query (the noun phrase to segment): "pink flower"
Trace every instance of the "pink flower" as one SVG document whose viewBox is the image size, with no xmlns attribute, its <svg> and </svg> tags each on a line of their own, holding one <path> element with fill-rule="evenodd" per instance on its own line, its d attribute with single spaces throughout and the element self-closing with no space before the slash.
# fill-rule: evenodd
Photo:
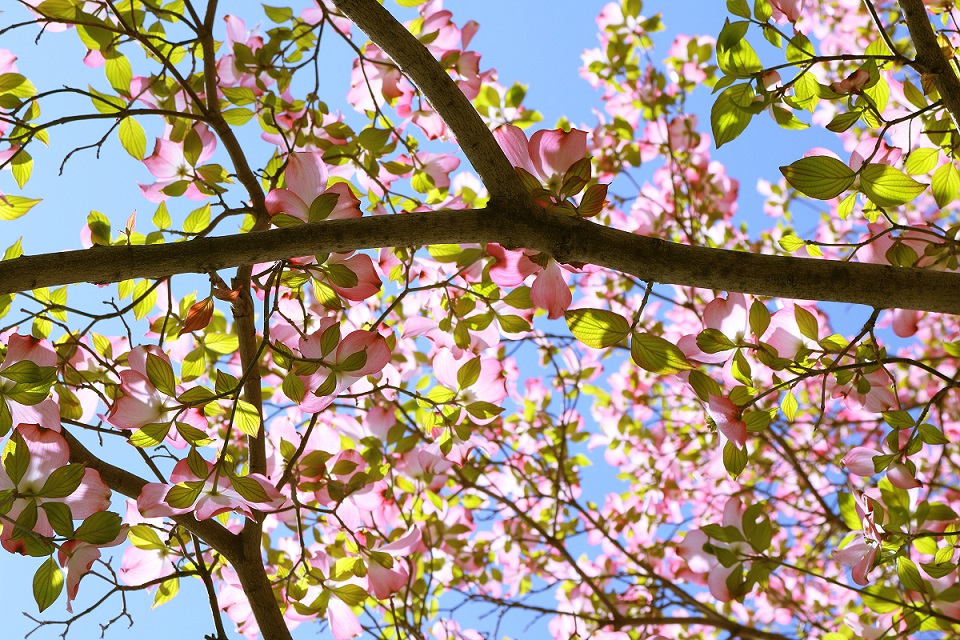
<svg viewBox="0 0 960 640">
<path fill-rule="evenodd" d="M 505 125 L 494 131 L 494 135 L 512 165 L 523 169 L 547 183 L 555 176 L 564 174 L 576 162 L 586 156 L 587 132 L 575 129 L 568 132 L 560 129 L 536 131 L 528 142 L 525 132 L 515 125 Z"/>
<path fill-rule="evenodd" d="M 137 500 L 139 511 L 144 517 L 155 517 L 175 515 L 192 512 L 199 520 L 209 519 L 219 514 L 232 511 L 254 518 L 253 510 L 268 511 L 280 509 L 285 499 L 262 474 L 251 474 L 236 479 L 244 481 L 243 495 L 233 485 L 232 479 L 227 474 L 214 474 L 214 465 L 204 460 L 208 471 L 206 477 L 201 478 L 192 471 L 186 459 L 178 461 L 170 477 L 170 484 L 150 483 L 144 486 Z M 180 507 L 171 506 L 167 501 L 169 493 L 174 489 L 198 489 L 195 499 L 188 505 Z"/>
<path fill-rule="evenodd" d="M 328 171 L 320 153 L 316 152 L 298 152 L 290 154 L 284 175 L 287 188 L 273 189 L 266 197 L 266 206 L 269 213 L 273 215 L 283 213 L 308 222 L 311 205 L 318 196 L 325 194 L 335 194 L 339 197 L 335 206 L 325 219 L 340 219 L 360 217 L 359 201 L 346 183 L 340 182 L 332 185 L 328 185 Z"/>
<path fill-rule="evenodd" d="M 706 573 L 710 592 L 718 601 L 727 602 L 733 599 L 725 580 L 736 570 L 742 566 L 738 563 L 725 568 L 715 556 L 704 548 L 708 541 L 713 547 L 727 549 L 735 555 L 749 552 L 749 545 L 744 542 L 724 542 L 713 540 L 701 529 L 687 533 L 682 542 L 678 545 L 677 552 L 685 560 L 692 571 L 698 574 Z M 729 498 L 725 506 L 722 521 L 723 526 L 732 526 L 742 531 L 741 501 L 737 498 Z"/>
<path fill-rule="evenodd" d="M 357 616 L 349 606 L 334 595 L 331 595 L 327 607 L 327 618 L 331 632 L 335 640 L 350 640 L 359 636 L 364 632 Z"/>
<path fill-rule="evenodd" d="M 794 23 L 799 19 L 803 6 L 804 0 L 771 0 L 772 19 L 779 23 L 786 21 Z"/>
<path fill-rule="evenodd" d="M 317 412 L 327 407 L 337 395 L 360 379 L 381 372 L 390 359 L 391 353 L 382 335 L 368 331 L 355 331 L 342 338 L 328 344 L 323 339 L 326 331 L 334 331 L 339 339 L 339 324 L 336 319 L 327 317 L 321 320 L 318 330 L 299 340 L 299 350 L 303 357 L 320 362 L 315 371 L 301 378 L 308 392 L 300 403 L 301 410 L 309 412 Z"/>
<path fill-rule="evenodd" d="M 740 417 L 740 408 L 732 402 L 729 398 L 709 395 L 708 414 L 714 421 L 722 435 L 732 442 L 740 449 L 744 447 L 747 434 L 747 425 Z"/>
<path fill-rule="evenodd" d="M 847 94 L 859 92 L 865 85 L 869 79 L 869 72 L 864 69 L 859 69 L 848 76 L 843 80 L 834 82 L 829 85 L 831 90 L 838 94 Z"/>
<path fill-rule="evenodd" d="M 47 480 L 58 470 L 69 465 L 69 448 L 65 439 L 58 433 L 34 424 L 20 424 L 10 438 L 15 447 L 5 454 L 3 470 L 0 474 L 0 491 L 12 491 L 13 495 L 6 517 L 15 522 L 25 510 L 36 508 L 48 503 L 61 503 L 68 506 L 73 520 L 83 520 L 94 513 L 107 510 L 110 506 L 110 489 L 105 485 L 96 470 L 86 468 L 81 479 L 68 495 L 62 495 L 67 485 L 55 487 L 56 491 L 44 489 Z M 17 533 L 17 528 L 5 523 L 0 533 L 0 544 L 10 553 L 26 553 L 26 549 L 23 532 Z M 32 531 L 47 537 L 53 536 L 54 532 L 43 508 L 37 508 Z M 11 469 L 22 469 L 22 476 L 10 477 Z M 9 455 L 12 459 L 9 465 L 6 459 Z"/>
<path fill-rule="evenodd" d="M 72 613 L 72 602 L 76 597 L 79 587 L 79 583 L 83 576 L 89 573 L 93 565 L 101 556 L 100 548 L 105 547 L 112 547 L 123 543 L 127 538 L 128 527 L 122 526 L 118 535 L 111 541 L 101 545 L 95 545 L 79 540 L 70 540 L 61 545 L 58 551 L 58 562 L 64 569 L 66 573 L 67 611 Z"/>
<path fill-rule="evenodd" d="M 398 592 L 408 584 L 410 576 L 406 564 L 403 559 L 415 550 L 421 544 L 421 531 L 415 527 L 393 542 L 373 550 L 367 565 L 367 575 L 369 591 L 377 600 L 383 600 Z"/>
<path fill-rule="evenodd" d="M 867 576 L 874 565 L 878 551 L 879 546 L 862 540 L 849 545 L 843 549 L 834 551 L 833 556 L 836 561 L 843 566 L 851 567 L 853 580 L 859 585 L 866 586 L 869 582 Z"/>
<path fill-rule="evenodd" d="M 201 143 L 201 149 L 195 162 L 191 164 L 185 157 L 183 143 L 174 142 L 166 138 L 157 138 L 153 154 L 143 161 L 148 170 L 158 179 L 150 185 L 139 184 L 142 194 L 149 200 L 155 202 L 166 200 L 169 196 L 162 190 L 174 183 L 182 181 L 190 181 L 184 192 L 189 199 L 200 200 L 209 197 L 193 184 L 194 176 L 193 168 L 206 162 L 213 154 L 216 148 L 216 137 L 202 123 L 193 128 Z"/>
</svg>

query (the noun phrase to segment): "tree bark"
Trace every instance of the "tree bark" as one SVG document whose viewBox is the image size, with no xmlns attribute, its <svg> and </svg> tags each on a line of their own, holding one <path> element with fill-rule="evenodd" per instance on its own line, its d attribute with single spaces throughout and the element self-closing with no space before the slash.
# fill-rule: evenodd
<svg viewBox="0 0 960 640">
<path fill-rule="evenodd" d="M 960 81 L 951 63 L 946 57 L 939 44 L 926 10 L 923 0 L 898 0 L 911 37 L 917 50 L 915 65 L 921 73 L 930 76 L 940 95 L 942 101 L 952 117 L 955 127 L 960 128 Z"/>
<path fill-rule="evenodd" d="M 960 315 L 960 274 L 884 265 L 766 255 L 682 245 L 609 228 L 588 221 L 536 211 L 533 216 L 514 215 L 513 210 L 491 207 L 479 210 L 427 212 L 334 221 L 164 245 L 106 247 L 22 257 L 0 263 L 0 294 L 80 282 L 103 284 L 134 278 L 162 278 L 181 273 L 204 273 L 236 266 L 283 260 L 289 257 L 397 246 L 417 247 L 431 244 L 496 242 L 508 247 L 546 251 L 562 262 L 592 264 L 629 274 L 645 281 L 795 299 L 856 303 L 879 308 L 900 308 Z M 500 221 L 513 215 L 514 224 L 507 226 Z"/>
</svg>

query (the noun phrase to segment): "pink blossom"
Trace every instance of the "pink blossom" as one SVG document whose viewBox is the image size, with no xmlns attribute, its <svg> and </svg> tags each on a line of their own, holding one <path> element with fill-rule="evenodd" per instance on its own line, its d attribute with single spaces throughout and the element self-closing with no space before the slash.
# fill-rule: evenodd
<svg viewBox="0 0 960 640">
<path fill-rule="evenodd" d="M 263 499 L 245 498 L 234 488 L 231 478 L 225 474 L 215 474 L 213 464 L 204 460 L 208 471 L 206 477 L 201 478 L 192 472 L 186 458 L 176 464 L 170 476 L 170 484 L 150 483 L 144 486 L 137 500 L 139 511 L 144 517 L 154 517 L 175 515 L 192 512 L 201 520 L 209 519 L 221 513 L 233 511 L 251 518 L 255 517 L 252 510 L 266 511 L 275 510 L 281 507 L 285 500 L 267 479 L 260 474 L 250 474 L 242 478 L 247 482 L 254 482 L 260 487 L 257 491 Z M 200 489 L 194 502 L 185 507 L 172 507 L 166 501 L 169 491 L 177 486 L 198 486 L 194 483 L 199 483 Z"/>
<path fill-rule="evenodd" d="M 523 169 L 547 183 L 555 176 L 562 175 L 576 162 L 586 156 L 587 132 L 575 129 L 567 131 L 561 129 L 537 131 L 528 141 L 525 133 L 516 125 L 504 125 L 494 131 L 494 135 L 512 165 Z"/>
<path fill-rule="evenodd" d="M 107 510 L 110 505 L 111 492 L 94 469 L 85 469 L 79 485 L 68 495 L 61 497 L 44 497 L 43 487 L 51 474 L 69 464 L 69 448 L 65 439 L 58 433 L 34 424 L 20 424 L 11 437 L 16 446 L 16 454 L 6 453 L 2 472 L 0 476 L 0 491 L 13 490 L 13 499 L 5 516 L 14 521 L 29 507 L 56 502 L 69 506 L 73 520 L 83 520 L 94 513 Z M 0 532 L 0 544 L 10 553 L 27 553 L 23 533 L 15 535 L 17 528 L 5 524 Z M 50 537 L 54 533 L 44 509 L 37 509 L 37 518 L 32 530 L 40 535 Z M 6 459 L 8 455 L 25 456 L 23 475 L 16 479 L 11 477 Z"/>
<path fill-rule="evenodd" d="M 740 408 L 732 402 L 729 398 L 716 396 L 711 394 L 709 398 L 708 413 L 714 421 L 722 435 L 735 444 L 738 448 L 742 449 L 746 443 L 747 429 L 746 423 L 740 417 Z"/>
<path fill-rule="evenodd" d="M 707 583 L 711 593 L 717 600 L 728 602 L 733 598 L 725 581 L 734 571 L 740 569 L 740 563 L 725 568 L 715 556 L 704 549 L 708 541 L 712 546 L 729 550 L 736 555 L 749 552 L 749 545 L 742 542 L 731 543 L 711 540 L 703 530 L 698 529 L 687 533 L 683 540 L 677 547 L 678 554 L 685 560 L 692 571 L 698 574 L 707 574 Z M 729 498 L 724 509 L 722 522 L 723 526 L 732 526 L 742 531 L 741 501 L 737 498 Z"/>
<path fill-rule="evenodd" d="M 188 198 L 196 200 L 204 199 L 208 196 L 197 188 L 193 181 L 195 176 L 193 170 L 197 166 L 201 165 L 211 158 L 216 148 L 216 137 L 202 123 L 193 128 L 201 143 L 201 150 L 195 163 L 191 164 L 185 157 L 183 143 L 174 142 L 166 138 L 157 138 L 153 154 L 142 161 L 157 180 L 149 185 L 139 184 L 142 193 L 149 201 L 158 202 L 168 199 L 168 195 L 163 192 L 166 187 L 180 181 L 190 181 L 184 193 Z"/>
<path fill-rule="evenodd" d="M 284 175 L 287 187 L 270 191 L 266 198 L 267 211 L 272 215 L 283 213 L 297 218 L 305 222 L 309 220 L 309 213 L 312 204 L 317 197 L 324 194 L 334 194 L 338 196 L 337 204 L 325 219 L 340 219 L 360 217 L 359 201 L 346 183 L 340 182 L 330 185 L 327 168 L 319 152 L 298 152 L 290 154 Z"/>
<path fill-rule="evenodd" d="M 421 543 L 421 534 L 419 529 L 415 527 L 395 541 L 372 550 L 367 567 L 367 576 L 369 588 L 372 595 L 379 600 L 383 600 L 398 592 L 408 584 L 410 577 L 404 558 L 414 551 Z"/>
<path fill-rule="evenodd" d="M 122 526 L 117 536 L 111 541 L 101 545 L 95 545 L 76 539 L 63 543 L 58 550 L 58 562 L 64 569 L 66 573 L 67 610 L 72 613 L 72 602 L 77 596 L 80 581 L 91 569 L 93 565 L 101 556 L 100 548 L 120 545 L 126 540 L 128 527 Z"/>
<path fill-rule="evenodd" d="M 851 567 L 853 580 L 859 585 L 864 586 L 870 583 L 867 577 L 876 560 L 879 546 L 861 540 L 849 545 L 843 549 L 834 551 L 833 556 L 836 561 L 843 566 Z"/>
<path fill-rule="evenodd" d="M 376 333 L 368 331 L 354 331 L 334 343 L 330 351 L 324 352 L 323 335 L 329 330 L 339 332 L 339 326 L 335 318 L 324 318 L 320 323 L 318 330 L 299 340 L 299 350 L 303 357 L 321 362 L 313 373 L 300 377 L 308 391 L 300 404 L 302 411 L 317 412 L 327 407 L 339 393 L 360 379 L 381 372 L 389 361 L 391 354 L 384 338 Z"/>
</svg>

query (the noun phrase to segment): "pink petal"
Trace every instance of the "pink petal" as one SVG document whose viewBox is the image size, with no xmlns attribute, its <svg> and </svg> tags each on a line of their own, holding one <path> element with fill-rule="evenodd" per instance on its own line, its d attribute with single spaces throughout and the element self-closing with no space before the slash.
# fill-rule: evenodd
<svg viewBox="0 0 960 640">
<path fill-rule="evenodd" d="M 519 167 L 534 175 L 538 173 L 531 159 L 527 137 L 519 127 L 509 124 L 500 127 L 493 132 L 494 136 L 510 162 L 515 167 Z"/>
<path fill-rule="evenodd" d="M 87 468 L 84 472 L 84 476 L 80 485 L 74 493 L 62 500 L 69 506 L 74 519 L 84 519 L 96 512 L 105 511 L 110 508 L 110 501 L 111 491 L 103 481 L 96 470 Z"/>
<path fill-rule="evenodd" d="M 894 462 L 887 467 L 886 474 L 887 479 L 896 487 L 903 489 L 911 489 L 921 487 L 922 483 L 911 473 L 905 464 L 898 462 Z"/>
<path fill-rule="evenodd" d="M 367 571 L 368 587 L 373 596 L 379 600 L 383 600 L 398 592 L 407 584 L 409 577 L 407 569 L 402 565 L 400 560 L 396 559 L 392 568 L 388 569 L 379 564 L 372 558 L 367 564 Z"/>
<path fill-rule="evenodd" d="M 548 310 L 548 319 L 556 319 L 562 316 L 569 307 L 572 301 L 572 295 L 568 286 L 563 277 L 561 268 L 555 261 L 551 261 L 535 279 L 530 292 L 531 300 L 536 307 Z"/>
<path fill-rule="evenodd" d="M 884 454 L 872 448 L 862 447 L 853 447 L 843 459 L 843 463 L 852 474 L 863 477 L 869 477 L 876 474 L 873 458 Z"/>
<path fill-rule="evenodd" d="M 587 136 L 586 132 L 574 129 L 568 132 L 556 128 L 556 130 L 542 130 L 534 133 L 530 140 L 530 154 L 534 165 L 541 176 L 549 179 L 552 175 L 563 174 L 576 162 L 586 156 L 586 146 Z"/>
<path fill-rule="evenodd" d="M 735 443 L 737 447 L 742 449 L 746 441 L 747 429 L 744 421 L 736 418 L 739 409 L 728 398 L 709 395 L 708 413 L 717 425 L 719 431 L 729 440 Z"/>
<path fill-rule="evenodd" d="M 502 287 L 511 287 L 519 285 L 530 275 L 539 271 L 540 267 L 535 263 L 522 251 L 506 250 L 500 244 L 491 243 L 487 245 L 487 252 L 497 260 L 490 270 L 490 278 L 498 285 Z"/>
<path fill-rule="evenodd" d="M 359 636 L 363 633 L 363 629 L 356 615 L 348 605 L 334 596 L 331 596 L 327 608 L 327 617 L 330 627 L 331 632 L 335 640 L 350 640 Z"/>
<path fill-rule="evenodd" d="M 265 204 L 268 212 L 272 215 L 283 213 L 297 218 L 305 222 L 308 220 L 309 212 L 309 206 L 298 195 L 287 189 L 274 189 L 268 193 L 265 199 Z"/>
<path fill-rule="evenodd" d="M 143 161 L 148 170 L 156 177 L 162 180 L 167 179 L 179 179 L 179 171 L 186 163 L 181 146 L 167 139 L 157 138 L 153 154 Z"/>
<path fill-rule="evenodd" d="M 309 206 L 317 196 L 324 192 L 327 186 L 327 171 L 319 153 L 307 152 L 298 152 L 290 155 L 285 174 L 286 186 L 302 199 Z"/>
</svg>

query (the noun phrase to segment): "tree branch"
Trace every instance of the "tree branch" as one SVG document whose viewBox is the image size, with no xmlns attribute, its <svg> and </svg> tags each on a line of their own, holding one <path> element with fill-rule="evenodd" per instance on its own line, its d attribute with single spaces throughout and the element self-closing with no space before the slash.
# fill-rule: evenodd
<svg viewBox="0 0 960 640">
<path fill-rule="evenodd" d="M 181 273 L 205 273 L 236 266 L 283 260 L 289 257 L 397 246 L 417 247 L 432 244 L 494 243 L 546 252 L 562 262 L 592 264 L 628 274 L 645 281 L 776 297 L 854 303 L 880 308 L 900 308 L 960 315 L 960 274 L 884 265 L 765 255 L 682 245 L 597 225 L 589 221 L 533 210 L 532 215 L 520 216 L 514 208 L 490 207 L 478 210 L 426 212 L 333 221 L 163 245 L 103 247 L 31 256 L 0 262 L 0 294 L 82 282 L 105 284 L 133 278 L 162 278 Z M 515 224 L 504 227 L 499 221 L 512 216 Z"/>
<path fill-rule="evenodd" d="M 960 130 L 960 79 L 941 49 L 922 0 L 898 0 L 911 37 L 917 49 L 916 65 L 923 74 L 930 74 L 944 104 L 950 113 L 956 127 Z"/>
<path fill-rule="evenodd" d="M 419 89 L 457 138 L 457 142 L 489 191 L 494 202 L 505 201 L 531 202 L 530 196 L 489 130 L 471 103 L 426 47 L 375 0 L 333 0 L 334 4 L 369 37 L 383 51 L 392 58 L 400 69 Z"/>
</svg>

